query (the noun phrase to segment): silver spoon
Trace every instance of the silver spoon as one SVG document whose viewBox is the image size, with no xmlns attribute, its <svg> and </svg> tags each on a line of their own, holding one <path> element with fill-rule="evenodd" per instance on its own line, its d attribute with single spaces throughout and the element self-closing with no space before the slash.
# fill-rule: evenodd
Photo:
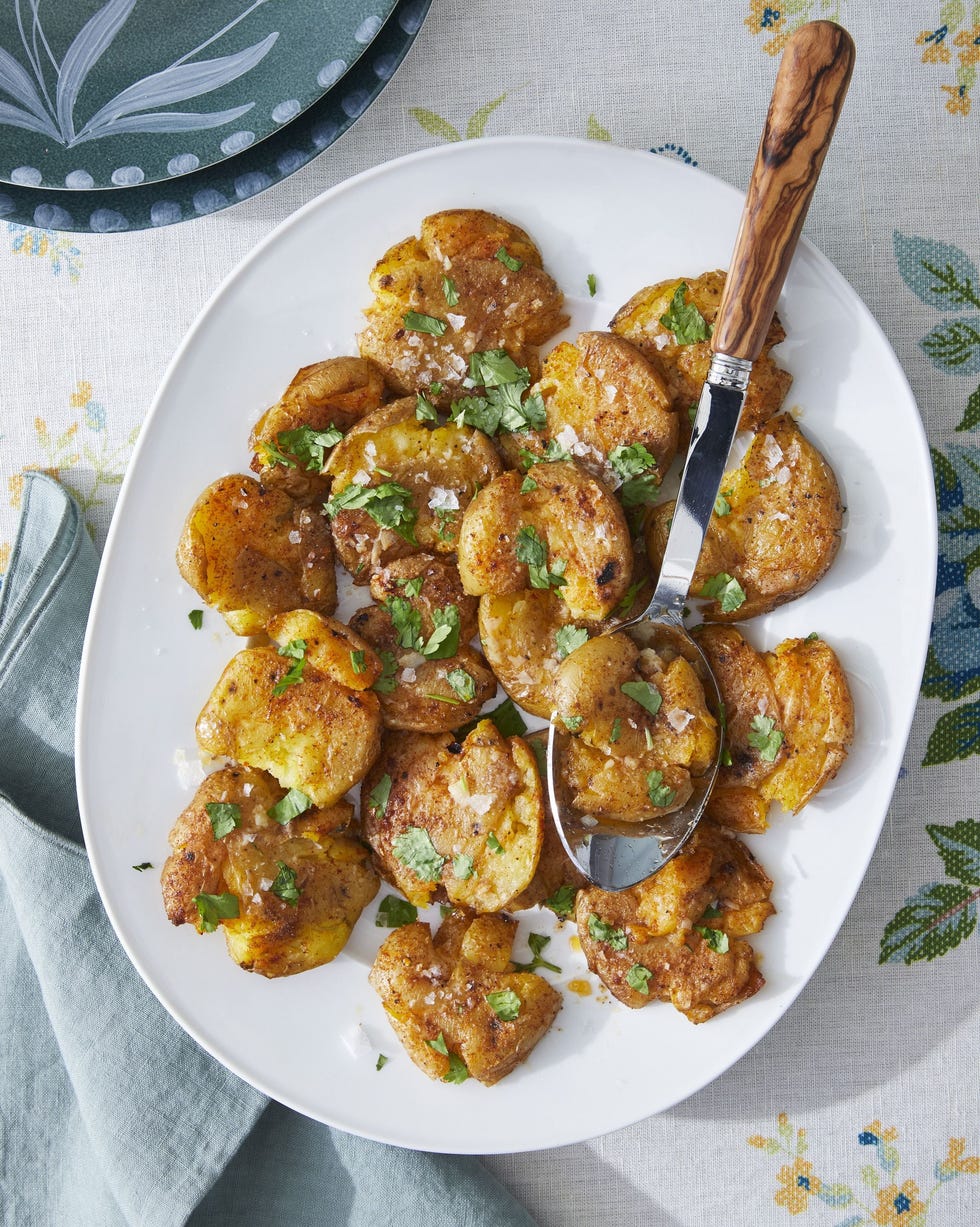
<svg viewBox="0 0 980 1227">
<path fill-rule="evenodd" d="M 652 648 L 660 656 L 684 655 L 702 678 L 708 707 L 721 715 L 722 698 L 705 656 L 683 626 L 682 614 L 737 427 L 753 362 L 761 351 L 846 93 L 854 62 L 854 44 L 847 32 L 833 22 L 816 20 L 801 27 L 787 43 L 777 76 L 710 345 L 713 359 L 700 399 L 660 573 L 652 599 L 642 614 L 606 634 L 627 635 L 642 649 Z M 720 762 L 724 739 L 719 732 L 717 754 L 707 772 L 692 780 L 692 795 L 676 810 L 631 823 L 601 822 L 573 811 L 558 773 L 559 754 L 569 735 L 559 730 L 553 715 L 548 739 L 547 780 L 551 811 L 567 853 L 592 882 L 606 890 L 623 890 L 651 876 L 680 851 L 702 817 Z"/>
</svg>

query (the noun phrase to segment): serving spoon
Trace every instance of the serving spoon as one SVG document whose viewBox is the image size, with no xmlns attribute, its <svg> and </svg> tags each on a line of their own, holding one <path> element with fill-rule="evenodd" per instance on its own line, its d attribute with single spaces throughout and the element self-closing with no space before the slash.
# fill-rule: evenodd
<svg viewBox="0 0 980 1227">
<path fill-rule="evenodd" d="M 668 659 L 680 654 L 691 663 L 702 680 L 708 705 L 722 717 L 722 697 L 703 652 L 682 624 L 683 611 L 738 424 L 752 366 L 761 351 L 845 96 L 854 63 L 854 44 L 848 32 L 831 21 L 814 21 L 799 28 L 788 41 L 779 67 L 710 344 L 712 363 L 701 394 L 657 585 L 645 611 L 606 634 L 629 636 L 641 650 L 650 649 Z M 692 778 L 693 791 L 681 808 L 637 822 L 601 821 L 573 809 L 559 773 L 559 757 L 570 736 L 557 727 L 558 714 L 552 716 L 547 749 L 547 781 L 550 807 L 566 852 L 591 881 L 605 890 L 623 890 L 653 875 L 683 848 L 704 812 L 724 748 L 723 719 L 714 760 L 704 774 Z"/>
</svg>

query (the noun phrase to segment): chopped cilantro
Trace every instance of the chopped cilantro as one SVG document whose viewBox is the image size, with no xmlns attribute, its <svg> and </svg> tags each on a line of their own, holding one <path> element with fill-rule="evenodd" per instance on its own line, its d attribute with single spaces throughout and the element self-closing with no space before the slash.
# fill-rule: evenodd
<svg viewBox="0 0 980 1227">
<path fill-rule="evenodd" d="M 234 803 L 220 802 L 206 803 L 205 808 L 211 823 L 215 839 L 221 839 L 228 835 L 231 831 L 240 826 L 241 816 L 240 806 Z"/>
<path fill-rule="evenodd" d="M 647 790 L 650 801 L 656 808 L 664 808 L 672 804 L 676 796 L 676 790 L 663 783 L 663 773 L 658 770 L 653 770 L 647 774 Z"/>
<path fill-rule="evenodd" d="M 438 414 L 436 408 L 428 398 L 422 393 L 418 391 L 416 401 L 416 408 L 415 415 L 417 420 L 422 421 L 438 421 Z"/>
<path fill-rule="evenodd" d="M 277 441 L 281 449 L 303 463 L 308 471 L 322 472 L 325 464 L 325 453 L 343 439 L 343 432 L 332 424 L 325 430 L 316 430 L 307 424 L 290 431 L 285 431 L 277 433 Z"/>
<path fill-rule="evenodd" d="M 419 650 L 426 658 L 435 660 L 451 658 L 457 654 L 459 646 L 459 638 L 461 625 L 458 607 L 453 604 L 434 610 L 432 614 L 434 629 L 428 640 Z"/>
<path fill-rule="evenodd" d="M 460 880 L 467 880 L 473 876 L 474 872 L 474 864 L 471 856 L 464 854 L 459 854 L 453 857 L 453 871 L 454 877 Z"/>
<path fill-rule="evenodd" d="M 410 826 L 394 838 L 392 845 L 395 857 L 409 868 L 422 882 L 439 882 L 446 859 L 437 852 L 427 831 L 421 827 Z"/>
<path fill-rule="evenodd" d="M 434 511 L 437 523 L 437 534 L 440 540 L 444 541 L 448 541 L 452 540 L 454 527 L 457 514 L 455 510 L 447 508 L 436 508 Z"/>
<path fill-rule="evenodd" d="M 527 963 L 513 963 L 515 970 L 519 972 L 532 972 L 542 967 L 561 975 L 562 968 L 544 959 L 541 954 L 550 942 L 551 938 L 545 934 L 529 933 L 527 943 L 532 955 L 532 960 Z"/>
<path fill-rule="evenodd" d="M 442 1080 L 451 1084 L 460 1084 L 466 1081 L 470 1076 L 467 1067 L 462 1059 L 455 1053 L 449 1053 L 449 1070 Z"/>
<path fill-rule="evenodd" d="M 749 746 L 759 751 L 759 755 L 762 760 L 768 762 L 774 762 L 783 743 L 784 735 L 775 725 L 775 719 L 759 714 L 753 718 L 747 740 Z"/>
<path fill-rule="evenodd" d="M 154 868 L 151 862 L 143 862 L 132 866 L 133 869 L 139 872 L 142 872 L 148 869 Z"/>
<path fill-rule="evenodd" d="M 705 583 L 698 595 L 718 600 L 723 612 L 734 612 L 746 601 L 746 594 L 737 580 L 725 572 L 721 572 L 714 576 Z"/>
<path fill-rule="evenodd" d="M 469 360 L 469 377 L 474 385 L 489 388 L 515 383 L 527 386 L 530 382 L 530 373 L 528 369 L 519 367 L 503 348 L 495 350 L 478 351 L 471 354 Z"/>
<path fill-rule="evenodd" d="M 722 909 L 715 903 L 705 908 L 701 918 L 702 920 L 719 918 L 722 914 Z"/>
<path fill-rule="evenodd" d="M 550 439 L 545 443 L 543 453 L 539 455 L 527 449 L 522 448 L 519 452 L 519 458 L 523 468 L 530 469 L 534 464 L 549 463 L 572 460 L 572 453 L 566 449 L 555 439 Z"/>
<path fill-rule="evenodd" d="M 548 552 L 546 542 L 542 540 L 533 526 L 524 526 L 518 531 L 515 549 L 517 560 L 528 565 L 530 587 L 544 589 L 564 586 L 567 582 L 564 577 L 564 571 L 568 563 L 562 559 L 556 559 L 551 569 L 547 566 Z"/>
<path fill-rule="evenodd" d="M 285 824 L 313 807 L 313 800 L 298 789 L 290 788 L 288 792 L 274 805 L 267 810 L 268 815 L 281 824 Z"/>
<path fill-rule="evenodd" d="M 649 981 L 652 975 L 651 971 L 641 964 L 634 964 L 629 970 L 626 975 L 626 981 L 628 985 L 636 991 L 644 995 L 649 995 Z"/>
<path fill-rule="evenodd" d="M 589 273 L 586 280 L 588 290 L 590 297 L 594 297 L 596 295 L 597 287 L 597 280 L 594 273 Z"/>
<path fill-rule="evenodd" d="M 408 580 L 398 580 L 397 583 L 403 590 L 407 597 L 414 598 L 420 595 L 424 585 L 424 576 L 418 576 Z"/>
<path fill-rule="evenodd" d="M 327 514 L 331 519 L 344 510 L 365 510 L 380 526 L 390 528 L 411 544 L 416 545 L 414 527 L 417 517 L 417 511 L 413 505 L 411 492 L 399 483 L 387 482 L 375 487 L 365 486 L 356 483 L 350 483 L 324 505 Z"/>
<path fill-rule="evenodd" d="M 616 928 L 600 919 L 596 913 L 590 913 L 588 920 L 588 931 L 593 940 L 605 943 L 610 946 L 613 950 L 621 952 L 627 948 L 628 940 L 625 930 Z"/>
<path fill-rule="evenodd" d="M 690 425 L 693 427 L 697 416 L 699 406 L 698 403 L 692 403 L 688 408 L 688 416 Z"/>
<path fill-rule="evenodd" d="M 820 639 L 819 633 L 815 632 L 810 632 L 806 637 L 805 642 L 811 642 L 816 641 Z"/>
<path fill-rule="evenodd" d="M 543 906 L 553 911 L 558 917 L 565 918 L 571 916 L 574 906 L 577 890 L 573 885 L 563 884 L 553 894 L 543 901 Z"/>
<path fill-rule="evenodd" d="M 457 667 L 447 672 L 446 680 L 459 699 L 464 702 L 470 702 L 475 699 L 477 691 L 475 679 L 463 668 Z"/>
<path fill-rule="evenodd" d="M 555 636 L 558 657 L 560 660 L 565 658 L 588 641 L 589 636 L 587 630 L 573 625 L 568 625 L 560 628 L 556 631 Z"/>
<path fill-rule="evenodd" d="M 711 329 L 696 305 L 685 301 L 685 296 L 688 290 L 687 283 L 681 282 L 677 288 L 667 311 L 660 319 L 660 323 L 674 334 L 675 342 L 680 345 L 691 344 L 707 340 L 711 333 Z"/>
<path fill-rule="evenodd" d="M 261 460 L 264 467 L 274 467 L 278 465 L 289 468 L 296 468 L 296 463 L 292 458 L 284 454 L 276 444 L 270 441 L 265 441 L 259 444 L 258 450 L 261 455 Z"/>
<path fill-rule="evenodd" d="M 289 669 L 276 684 L 273 689 L 273 694 L 280 697 L 288 688 L 301 682 L 305 663 L 306 641 L 302 639 L 296 639 L 278 648 L 278 655 L 292 659 L 293 663 Z"/>
<path fill-rule="evenodd" d="M 457 305 L 459 301 L 459 295 L 454 280 L 446 275 L 442 276 L 442 288 L 444 297 L 448 306 L 453 307 Z"/>
<path fill-rule="evenodd" d="M 293 907 L 297 906 L 302 890 L 296 886 L 296 872 L 283 862 L 277 860 L 278 873 L 269 890 L 284 902 Z"/>
<path fill-rule="evenodd" d="M 410 331 L 430 334 L 439 337 L 443 336 L 449 327 L 446 321 L 426 314 L 413 311 L 408 311 L 403 317 L 404 327 Z"/>
<path fill-rule="evenodd" d="M 188 617 L 190 623 L 195 630 L 201 629 L 203 625 L 204 611 L 201 609 L 195 609 L 189 612 Z"/>
<path fill-rule="evenodd" d="M 435 396 L 441 395 L 443 391 L 443 386 L 441 382 L 433 381 L 430 385 L 430 395 Z"/>
<path fill-rule="evenodd" d="M 364 650 L 350 650 L 351 667 L 355 675 L 359 675 L 366 671 L 366 663 L 365 658 L 366 654 Z"/>
<path fill-rule="evenodd" d="M 416 907 L 406 900 L 393 895 L 387 895 L 379 905 L 375 920 L 375 926 L 385 928 L 398 928 L 416 921 L 418 913 Z"/>
<path fill-rule="evenodd" d="M 372 686 L 372 690 L 381 693 L 391 693 L 397 686 L 396 676 L 398 669 L 398 663 L 394 653 L 382 649 L 379 653 L 382 663 L 382 673 Z"/>
<path fill-rule="evenodd" d="M 398 638 L 397 642 L 399 647 L 417 651 L 421 646 L 421 614 L 406 597 L 396 595 L 385 601 L 384 606 L 390 617 Z"/>
<path fill-rule="evenodd" d="M 499 407 L 493 405 L 484 397 L 466 396 L 453 401 L 450 407 L 450 420 L 459 426 L 466 425 L 473 427 L 489 435 L 495 435 L 500 427 L 501 412 Z"/>
<path fill-rule="evenodd" d="M 385 1054 L 382 1053 L 378 1055 L 376 1066 L 376 1071 L 380 1071 L 388 1063 L 389 1059 Z"/>
<path fill-rule="evenodd" d="M 494 832 L 490 832 L 487 837 L 486 842 L 487 847 L 495 854 L 499 855 L 503 854 L 505 850 Z"/>
<path fill-rule="evenodd" d="M 513 1021 L 518 1018 L 522 1003 L 517 993 L 510 989 L 504 989 L 486 994 L 486 1000 L 498 1018 L 502 1021 Z"/>
<path fill-rule="evenodd" d="M 383 817 L 386 811 L 392 786 L 392 780 L 389 774 L 385 773 L 369 794 L 369 801 L 377 818 Z"/>
<path fill-rule="evenodd" d="M 424 697 L 429 699 L 447 704 L 456 706 L 460 705 L 461 701 L 458 697 L 452 696 L 447 696 L 434 693 L 425 693 Z"/>
<path fill-rule="evenodd" d="M 631 609 L 636 599 L 638 593 L 644 582 L 642 578 L 632 583 L 617 606 L 617 612 L 626 615 Z"/>
<path fill-rule="evenodd" d="M 501 734 L 506 737 L 523 734 L 527 727 L 525 722 L 512 700 L 508 698 L 491 711 L 468 722 L 456 730 L 454 734 L 456 740 L 462 742 L 465 738 L 477 725 L 482 719 L 490 719 Z"/>
<path fill-rule="evenodd" d="M 632 699 L 652 715 L 656 716 L 662 705 L 662 697 L 657 687 L 650 682 L 642 681 L 624 682 L 620 688 L 625 695 Z"/>
<path fill-rule="evenodd" d="M 236 895 L 228 893 L 217 895 L 202 893 L 192 898 L 202 922 L 202 929 L 206 932 L 214 932 L 220 920 L 224 919 L 239 918 L 239 901 Z"/>
<path fill-rule="evenodd" d="M 495 258 L 503 264 L 511 271 L 516 272 L 523 266 L 523 262 L 516 258 L 509 255 L 505 247 L 501 246 L 495 254 Z"/>
<path fill-rule="evenodd" d="M 571 715 L 567 716 L 562 716 L 562 720 L 566 728 L 569 732 L 576 733 L 581 729 L 584 723 L 584 719 L 582 716 Z"/>
<path fill-rule="evenodd" d="M 654 748 L 654 744 L 651 732 L 649 728 L 645 726 L 644 731 L 646 749 L 649 751 Z"/>
<path fill-rule="evenodd" d="M 609 462 L 619 477 L 624 480 L 638 475 L 656 467 L 656 459 L 641 442 L 629 445 L 620 445 L 613 449 L 608 456 Z"/>
<path fill-rule="evenodd" d="M 727 933 L 721 930 L 698 925 L 694 927 L 706 942 L 710 949 L 719 954 L 723 954 L 729 951 L 729 939 Z"/>
<path fill-rule="evenodd" d="M 443 1034 L 440 1030 L 438 1037 L 434 1040 L 427 1041 L 428 1045 L 434 1050 L 442 1055 L 448 1056 L 448 1048 Z"/>
<path fill-rule="evenodd" d="M 719 706 L 718 717 L 722 747 L 720 755 L 720 766 L 731 767 L 733 762 L 730 750 L 725 742 L 727 737 L 727 716 L 724 702 L 722 701 Z"/>
<path fill-rule="evenodd" d="M 520 489 L 520 494 L 525 494 L 538 489 L 538 484 L 530 475 L 526 475 L 523 480 Z"/>
<path fill-rule="evenodd" d="M 609 738 L 610 744 L 615 744 L 620 738 L 622 731 L 622 721 L 620 717 L 616 717 L 613 723 Z"/>
<path fill-rule="evenodd" d="M 715 501 L 714 508 L 714 513 L 716 516 L 723 517 L 731 514 L 731 505 L 729 501 L 734 491 L 728 489 L 720 492 Z"/>
</svg>

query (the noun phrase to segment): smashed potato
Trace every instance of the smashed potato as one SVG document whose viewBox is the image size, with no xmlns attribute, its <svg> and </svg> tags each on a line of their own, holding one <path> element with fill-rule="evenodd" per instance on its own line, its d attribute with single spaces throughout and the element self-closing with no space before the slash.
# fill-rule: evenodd
<svg viewBox="0 0 980 1227">
<path fill-rule="evenodd" d="M 327 467 L 333 480 L 332 497 L 327 506 L 338 557 L 357 583 L 368 583 L 373 572 L 395 559 L 424 551 L 450 555 L 455 550 L 462 517 L 478 489 L 492 480 L 502 470 L 499 458 L 488 436 L 470 427 L 453 425 L 431 428 L 399 410 L 400 417 L 384 408 L 378 416 L 367 419 L 335 447 Z"/>
<path fill-rule="evenodd" d="M 428 925 L 416 922 L 397 929 L 382 944 L 368 978 L 383 1002 L 393 1029 L 413 1061 L 431 1078 L 458 1083 L 470 1075 L 487 1086 L 497 1083 L 524 1060 L 548 1030 L 562 1005 L 561 994 L 537 974 L 511 971 L 510 954 L 517 923 L 503 915 L 474 916 L 462 911 L 453 911 L 433 939 Z"/>
<path fill-rule="evenodd" d="M 197 720 L 197 739 L 202 749 L 213 756 L 225 756 L 246 765 L 268 771 L 285 787 L 300 791 L 318 807 L 332 805 L 361 780 L 379 753 L 382 722 L 377 694 L 363 688 L 368 678 L 355 672 L 349 652 L 360 651 L 376 677 L 382 666 L 369 645 L 340 623 L 301 610 L 303 627 L 309 636 L 310 618 L 319 628 L 318 649 L 309 656 L 292 641 L 282 644 L 282 652 L 271 646 L 242 650 L 229 662 Z M 297 624 L 295 615 L 288 615 L 279 629 L 289 633 Z M 346 663 L 339 659 L 347 651 Z"/>
<path fill-rule="evenodd" d="M 765 984 L 752 947 L 741 938 L 759 931 L 774 910 L 769 900 L 773 882 L 747 849 L 734 835 L 703 821 L 680 854 L 649 880 L 622 892 L 610 893 L 591 886 L 579 892 L 576 903 L 576 917 L 581 944 L 590 968 L 619 1000 L 634 1009 L 656 1001 L 669 1001 L 693 1022 L 700 1023 L 757 992 Z"/>
<path fill-rule="evenodd" d="M 553 440 L 602 481 L 617 480 L 608 458 L 618 447 L 643 445 L 653 457 L 657 479 L 662 481 L 675 455 L 678 439 L 678 417 L 671 407 L 664 380 L 638 349 L 618 336 L 605 332 L 586 332 L 579 335 L 575 344 L 562 342 L 547 356 L 536 390 L 541 396 L 547 413 L 546 425 L 540 430 L 502 436 L 500 446 L 509 463 L 518 466 L 521 448 L 543 456 L 547 442 Z"/>
<path fill-rule="evenodd" d="M 502 349 L 535 377 L 540 366 L 534 349 L 567 325 L 562 293 L 543 268 L 539 251 L 524 231 L 501 218 L 479 210 L 451 210 L 424 218 L 418 239 L 409 238 L 395 245 L 382 257 L 369 278 L 375 301 L 366 309 L 367 325 L 357 338 L 361 354 L 382 364 L 394 389 L 402 395 L 441 384 L 434 401 L 445 406 L 462 391 L 471 353 Z"/>
<path fill-rule="evenodd" d="M 333 444 L 326 441 L 332 428 L 344 433 L 361 418 L 381 406 L 385 393 L 384 373 L 376 364 L 358 357 L 342 356 L 313 364 L 299 370 L 279 401 L 264 413 L 253 429 L 249 442 L 253 455 L 251 467 L 265 486 L 276 486 L 297 500 L 307 503 L 325 499 L 329 491 L 329 479 L 324 476 L 325 454 Z"/>
<path fill-rule="evenodd" d="M 808 592 L 828 570 L 840 546 L 843 509 L 835 476 L 817 448 L 807 440 L 789 415 L 778 415 L 756 434 L 739 467 L 724 475 L 720 488 L 730 510 L 723 515 L 713 514 L 691 586 L 691 596 L 703 595 L 704 586 L 724 576 L 738 581 L 744 600 L 729 585 L 722 597 L 715 597 L 704 607 L 704 620 L 729 622 L 758 616 Z M 647 543 L 652 565 L 659 572 L 674 505 L 673 501 L 656 506 L 647 523 Z M 733 593 L 735 600 L 724 600 L 727 593 Z"/>
<path fill-rule="evenodd" d="M 467 510 L 460 530 L 458 563 L 464 588 L 473 595 L 504 595 L 532 588 L 559 588 L 572 619 L 597 620 L 612 611 L 629 586 L 632 557 L 629 532 L 620 506 L 603 485 L 572 462 L 536 464 L 533 471 L 534 488 L 523 492 L 521 475 L 507 470 L 479 492 Z"/>
<path fill-rule="evenodd" d="M 381 756 L 365 779 L 361 790 L 363 833 L 373 849 L 382 874 L 416 906 L 426 906 L 443 891 L 452 903 L 490 913 L 508 906 L 532 881 L 540 856 L 544 813 L 543 794 L 534 755 L 521 737 L 503 738 L 491 721 L 482 720 L 460 746 L 446 736 L 396 732 L 387 737 Z"/>
<path fill-rule="evenodd" d="M 206 778 L 170 833 L 171 852 L 161 876 L 166 913 L 173 924 L 191 923 L 201 932 L 221 924 L 231 957 L 243 968 L 271 977 L 295 974 L 332 961 L 344 946 L 360 914 L 377 892 L 379 881 L 365 848 L 356 840 L 336 830 L 349 822 L 353 809 L 347 802 L 312 810 L 283 823 L 275 818 L 275 805 L 283 799 L 283 789 L 267 774 L 242 767 L 221 769 Z M 219 912 L 210 911 L 218 900 Z"/>
<path fill-rule="evenodd" d="M 610 325 L 612 331 L 634 344 L 665 377 L 674 411 L 686 417 L 690 406 L 697 404 L 710 367 L 711 355 L 708 337 L 719 308 L 725 281 L 725 272 L 717 270 L 687 281 L 677 278 L 641 289 L 619 310 Z M 757 430 L 779 410 L 792 382 L 792 376 L 776 364 L 769 351 L 786 337 L 778 316 L 774 315 L 759 357 L 754 362 L 740 421 L 740 429 Z M 707 328 L 701 330 L 704 339 L 679 344 L 675 331 L 660 321 L 671 311 L 672 303 L 682 285 L 687 285 L 682 301 L 697 308 Z"/>
<path fill-rule="evenodd" d="M 250 477 L 231 474 L 212 483 L 198 498 L 187 517 L 177 550 L 177 564 L 182 578 L 209 604 L 220 612 L 234 633 L 245 636 L 259 634 L 274 614 L 302 606 L 328 615 L 336 608 L 336 579 L 330 529 L 321 511 L 299 505 L 280 490 L 263 486 Z"/>
</svg>

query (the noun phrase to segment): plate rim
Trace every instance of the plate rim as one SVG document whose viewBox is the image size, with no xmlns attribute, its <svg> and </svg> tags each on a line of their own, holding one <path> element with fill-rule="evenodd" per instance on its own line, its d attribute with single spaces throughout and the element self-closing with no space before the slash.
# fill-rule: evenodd
<svg viewBox="0 0 980 1227">
<path fill-rule="evenodd" d="M 578 138 L 529 135 L 509 135 L 456 144 L 427 147 L 369 168 L 329 188 L 299 208 L 261 239 L 222 280 L 188 329 L 169 362 L 151 404 L 120 490 L 117 508 L 123 508 L 148 436 L 147 428 L 154 419 L 185 354 L 217 304 L 270 245 L 332 199 L 406 165 L 450 159 L 475 146 L 580 148 L 605 157 L 640 162 L 652 154 Z M 613 1129 L 626 1128 L 684 1102 L 734 1066 L 767 1036 L 789 1011 L 818 970 L 851 911 L 880 839 L 901 767 L 900 755 L 889 791 L 855 887 L 838 922 L 826 934 L 812 971 L 796 985 L 773 1018 L 745 1044 L 738 1045 L 723 1067 L 694 1080 L 683 1094 L 651 1111 L 642 1111 L 599 1133 L 578 1131 L 519 1148 L 522 1154 L 587 1141 Z M 220 1064 L 270 1098 L 323 1123 L 372 1140 L 409 1149 L 427 1150 L 425 1144 L 341 1123 L 312 1111 L 270 1087 L 268 1080 L 243 1071 L 239 1063 L 217 1053 L 198 1027 L 189 1023 L 166 1003 L 134 954 L 107 897 L 100 870 L 90 852 L 89 857 L 100 898 L 120 942 L 140 976 L 175 1021 Z M 104 561 L 110 559 L 123 519 L 114 515 L 101 561 L 83 646 L 75 729 L 75 767 L 83 834 L 88 849 L 90 828 L 82 723 L 89 689 L 89 666 L 109 571 Z M 929 443 L 922 417 L 907 376 L 885 332 L 865 302 L 828 257 L 804 237 L 800 243 L 838 292 L 843 292 L 876 335 L 907 398 L 919 462 L 927 474 L 932 473 Z M 924 490 L 923 507 L 927 536 L 933 544 L 928 558 L 920 560 L 925 579 L 920 600 L 924 627 L 915 673 L 921 675 L 929 644 L 938 557 L 938 515 L 931 484 Z M 724 190 L 742 202 L 745 193 L 705 170 L 661 158 L 665 174 L 696 175 L 714 190 Z M 918 702 L 918 692 L 903 721 L 888 727 L 889 740 L 907 745 Z M 512 1147 L 463 1144 L 443 1148 L 446 1154 L 514 1154 Z"/>
</svg>

